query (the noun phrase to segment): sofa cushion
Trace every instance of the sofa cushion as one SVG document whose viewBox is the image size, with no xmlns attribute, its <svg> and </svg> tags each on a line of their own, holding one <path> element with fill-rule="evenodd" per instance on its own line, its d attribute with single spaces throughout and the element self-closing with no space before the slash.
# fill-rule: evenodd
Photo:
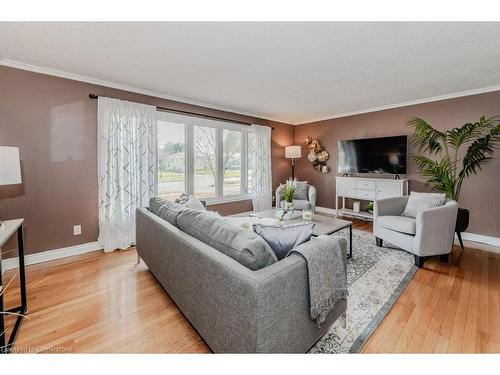
<svg viewBox="0 0 500 375">
<path fill-rule="evenodd" d="M 301 244 L 310 240 L 313 232 L 314 223 L 299 224 L 286 226 L 278 225 L 271 225 L 253 224 L 254 231 L 264 239 L 269 245 L 275 254 L 278 260 L 283 259 L 292 249 Z"/>
<path fill-rule="evenodd" d="M 306 200 L 308 199 L 307 194 L 308 186 L 308 182 L 306 181 L 297 181 L 295 184 L 295 189 L 293 198 L 295 199 L 302 200 Z"/>
<path fill-rule="evenodd" d="M 412 218 L 416 218 L 418 212 L 431 208 L 438 207 L 442 206 L 445 202 L 446 198 L 446 194 L 436 193 L 425 193 L 411 192 L 407 203 L 402 216 L 404 216 Z"/>
<path fill-rule="evenodd" d="M 174 226 L 178 226 L 177 221 L 180 213 L 188 209 L 184 206 L 176 203 L 170 202 L 162 198 L 156 197 L 150 198 L 149 210 L 156 215 L 165 220 Z"/>
<path fill-rule="evenodd" d="M 294 209 L 301 210 L 307 210 L 311 209 L 311 204 L 308 200 L 304 200 L 294 199 L 293 200 Z"/>
<path fill-rule="evenodd" d="M 408 217 L 400 216 L 381 216 L 377 218 L 377 225 L 388 229 L 407 234 L 416 235 L 416 219 Z"/>
<path fill-rule="evenodd" d="M 179 228 L 193 237 L 205 243 L 237 261 L 252 270 L 257 270 L 267 266 L 276 262 L 277 259 L 274 253 L 267 243 L 258 235 L 252 231 L 246 229 L 232 224 L 223 218 L 210 212 L 206 212 L 187 209 L 180 214 L 177 220 Z"/>
</svg>

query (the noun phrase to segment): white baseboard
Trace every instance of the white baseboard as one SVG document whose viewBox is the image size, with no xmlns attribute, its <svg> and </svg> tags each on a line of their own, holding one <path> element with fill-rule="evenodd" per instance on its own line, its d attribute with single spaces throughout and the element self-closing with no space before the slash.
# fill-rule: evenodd
<svg viewBox="0 0 500 375">
<path fill-rule="evenodd" d="M 25 264 L 26 266 L 49 261 L 63 258 L 76 255 L 82 254 L 94 251 L 101 250 L 102 246 L 97 242 L 92 242 L 69 247 L 51 250 L 33 254 L 25 255 Z M 2 260 L 2 272 L 11 269 L 18 267 L 18 258 L 17 257 L 13 258 Z"/>
<path fill-rule="evenodd" d="M 461 234 L 463 240 L 477 243 L 485 244 L 496 248 L 487 249 L 496 253 L 500 253 L 500 238 L 478 234 L 465 232 Z M 336 215 L 336 210 L 331 208 L 321 207 L 316 206 L 316 211 Z"/>
<path fill-rule="evenodd" d="M 489 236 L 484 235 L 465 232 L 461 234 L 463 240 L 478 243 L 485 244 L 490 246 L 492 247 L 487 250 L 496 253 L 500 253 L 500 238 Z M 456 237 L 455 241 L 457 244 L 458 238 L 458 237 L 454 236 Z"/>
</svg>

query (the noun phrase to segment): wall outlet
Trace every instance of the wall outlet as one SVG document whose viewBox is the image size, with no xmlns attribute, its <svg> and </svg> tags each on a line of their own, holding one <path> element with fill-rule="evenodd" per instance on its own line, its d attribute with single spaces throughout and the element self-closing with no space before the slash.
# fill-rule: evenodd
<svg viewBox="0 0 500 375">
<path fill-rule="evenodd" d="M 81 225 L 76 225 L 72 228 L 74 228 L 74 235 L 80 235 L 81 233 Z"/>
</svg>

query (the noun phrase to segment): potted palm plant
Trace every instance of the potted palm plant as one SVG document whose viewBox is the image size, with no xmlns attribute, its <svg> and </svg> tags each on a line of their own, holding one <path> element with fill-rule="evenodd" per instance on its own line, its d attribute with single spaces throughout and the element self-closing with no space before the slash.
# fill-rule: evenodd
<svg viewBox="0 0 500 375">
<path fill-rule="evenodd" d="M 469 177 L 478 173 L 481 169 L 482 165 L 492 159 L 494 151 L 500 144 L 500 123 L 498 115 L 487 119 L 483 115 L 478 122 L 465 124 L 447 131 L 441 131 L 434 128 L 421 118 L 415 117 L 408 121 L 407 125 L 413 128 L 415 132 L 411 142 L 417 146 L 419 152 L 423 152 L 428 155 L 414 155 L 413 160 L 417 166 L 421 175 L 427 178 L 427 183 L 436 189 L 446 194 L 447 197 L 458 202 L 464 180 Z M 460 233 L 466 230 L 469 224 L 469 210 L 465 208 L 459 208 L 455 230 L 463 249 L 463 245 Z"/>
</svg>

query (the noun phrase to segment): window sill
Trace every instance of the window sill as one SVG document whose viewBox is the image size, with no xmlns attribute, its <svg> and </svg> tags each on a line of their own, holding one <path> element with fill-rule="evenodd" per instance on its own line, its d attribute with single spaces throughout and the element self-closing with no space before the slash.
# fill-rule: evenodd
<svg viewBox="0 0 500 375">
<path fill-rule="evenodd" d="M 213 198 L 205 199 L 207 206 L 216 205 L 220 204 L 236 202 L 250 200 L 252 199 L 251 195 L 239 195 L 235 196 L 231 196 L 219 198 Z"/>
</svg>

